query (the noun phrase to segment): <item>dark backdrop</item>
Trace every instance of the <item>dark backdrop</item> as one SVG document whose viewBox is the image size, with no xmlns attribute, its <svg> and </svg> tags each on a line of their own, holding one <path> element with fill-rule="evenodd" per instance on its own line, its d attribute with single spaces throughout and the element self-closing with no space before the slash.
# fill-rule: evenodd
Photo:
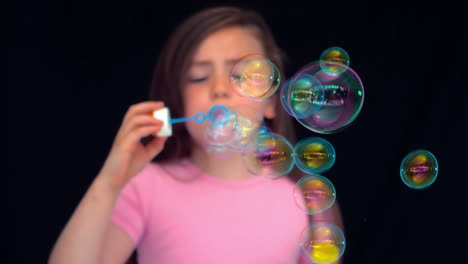
<svg viewBox="0 0 468 264">
<path fill-rule="evenodd" d="M 298 138 L 322 136 L 333 144 L 337 152 L 335 167 L 323 174 L 334 183 L 343 212 L 347 242 L 344 263 L 462 263 L 468 235 L 466 212 L 468 205 L 465 190 L 468 174 L 466 168 L 466 87 L 466 15 L 461 12 L 462 6 L 446 2 L 430 5 L 429 1 L 411 5 L 407 2 L 386 1 L 373 4 L 327 1 L 295 2 L 253 1 L 239 5 L 254 8 L 266 17 L 280 45 L 290 57 L 287 66 L 288 77 L 305 64 L 318 58 L 325 48 L 335 45 L 343 47 L 351 56 L 351 67 L 361 76 L 365 89 L 365 99 L 361 114 L 349 128 L 332 135 L 319 135 L 296 124 Z M 152 70 L 159 52 L 168 35 L 182 19 L 208 4 L 147 1 L 128 1 L 124 3 L 81 1 L 15 1 L 8 10 L 8 107 L 7 140 L 8 172 L 2 175 L 8 179 L 7 244 L 9 263 L 45 263 L 56 238 L 103 163 L 123 116 L 129 105 L 145 100 Z M 440 168 L 439 176 L 432 186 L 423 190 L 414 190 L 405 186 L 399 176 L 399 164 L 406 153 L 417 148 L 427 149 L 437 157 Z"/>
</svg>

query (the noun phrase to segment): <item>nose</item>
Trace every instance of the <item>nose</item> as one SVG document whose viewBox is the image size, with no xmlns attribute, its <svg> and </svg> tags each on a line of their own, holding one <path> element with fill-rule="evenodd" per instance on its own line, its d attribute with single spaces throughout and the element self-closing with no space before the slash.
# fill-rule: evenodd
<svg viewBox="0 0 468 264">
<path fill-rule="evenodd" d="M 218 75 L 213 83 L 212 92 L 212 98 L 215 99 L 226 99 L 230 97 L 231 95 L 231 90 L 229 84 L 229 76 L 222 75 Z"/>
</svg>

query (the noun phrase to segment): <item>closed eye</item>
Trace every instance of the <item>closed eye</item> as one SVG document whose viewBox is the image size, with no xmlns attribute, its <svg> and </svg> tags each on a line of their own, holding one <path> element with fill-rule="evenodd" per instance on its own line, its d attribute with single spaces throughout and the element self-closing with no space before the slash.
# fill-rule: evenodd
<svg viewBox="0 0 468 264">
<path fill-rule="evenodd" d="M 199 78 L 193 78 L 189 79 L 189 82 L 198 83 L 206 81 L 208 78 L 209 77 L 203 77 Z"/>
</svg>

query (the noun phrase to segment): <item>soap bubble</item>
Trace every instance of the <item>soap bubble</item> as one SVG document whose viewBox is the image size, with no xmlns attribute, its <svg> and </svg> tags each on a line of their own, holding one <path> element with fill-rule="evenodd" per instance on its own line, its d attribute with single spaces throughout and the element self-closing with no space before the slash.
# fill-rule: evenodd
<svg viewBox="0 0 468 264">
<path fill-rule="evenodd" d="M 324 222 L 315 222 L 306 227 L 302 234 L 301 248 L 303 255 L 309 263 L 320 264 L 329 264 L 335 262 L 343 255 L 346 244 L 345 237 L 341 229 L 337 226 L 333 224 Z"/>
<path fill-rule="evenodd" d="M 241 106 L 232 106 L 228 107 L 224 106 L 217 106 L 212 108 L 208 116 L 210 123 L 205 130 L 205 140 L 208 150 L 212 152 L 218 152 L 220 156 L 227 157 L 225 153 L 221 152 L 241 152 L 252 136 L 257 135 L 262 123 L 262 118 L 261 114 L 248 107 L 240 105 Z"/>
<path fill-rule="evenodd" d="M 340 131 L 350 125 L 358 115 L 361 110 L 364 98 L 364 89 L 361 81 L 358 75 L 349 67 L 343 73 L 338 76 L 331 75 L 323 71 L 320 65 L 321 61 L 317 61 L 305 66 L 294 75 L 287 89 L 286 93 L 291 99 L 294 89 L 293 80 L 301 79 L 304 76 L 313 76 L 321 85 L 321 87 L 317 87 L 310 92 L 316 95 L 316 100 L 308 100 L 311 102 L 301 102 L 301 109 L 306 109 L 305 114 L 295 115 L 294 106 L 289 98 L 287 107 L 299 123 L 308 129 L 317 133 L 328 134 Z M 338 68 L 346 67 L 340 63 L 330 61 L 326 63 Z M 323 101 L 320 95 L 323 90 Z M 312 104 L 307 107 L 307 103 Z"/>
<path fill-rule="evenodd" d="M 288 89 L 291 80 L 289 79 L 283 83 L 283 84 L 280 89 L 280 101 L 284 109 L 289 115 L 294 116 L 294 115 L 289 106 L 291 104 L 288 101 L 289 96 L 288 95 Z"/>
<path fill-rule="evenodd" d="M 240 152 L 244 151 L 248 142 L 255 136 L 259 134 L 262 127 L 262 123 L 263 117 L 261 113 L 254 111 L 251 107 L 241 105 L 236 107 L 234 111 L 236 112 L 237 116 L 237 127 L 234 135 L 232 139 L 229 143 L 229 146 L 231 150 L 236 152 Z"/>
<path fill-rule="evenodd" d="M 295 75 L 291 80 L 287 81 L 287 86 L 283 86 L 281 90 L 281 96 L 280 96 L 283 107 L 291 116 L 299 118 L 306 118 L 321 108 L 323 104 L 324 96 L 324 90 L 322 85 L 319 80 L 310 74 L 305 73 Z"/>
<path fill-rule="evenodd" d="M 334 203 L 336 199 L 336 191 L 334 185 L 325 177 L 321 175 L 317 174 L 310 174 L 312 175 L 307 175 L 298 180 L 296 184 L 296 188 L 294 190 L 293 195 L 297 205 L 307 213 L 311 215 L 315 214 L 320 213 L 330 208 Z"/>
<path fill-rule="evenodd" d="M 320 173 L 324 172 L 330 169 L 333 165 L 335 161 L 336 157 L 335 149 L 330 142 L 322 138 L 316 137 L 310 137 L 302 140 L 297 143 L 294 149 L 296 165 L 304 172 L 309 174 Z"/>
<path fill-rule="evenodd" d="M 437 160 L 434 155 L 430 152 L 422 149 L 418 149 L 411 152 L 406 155 L 402 161 L 400 168 L 400 174 L 401 178 L 406 185 L 411 188 L 416 189 L 422 189 L 426 188 L 432 184 L 435 180 L 438 174 L 438 164 Z"/>
<path fill-rule="evenodd" d="M 230 83 L 231 86 L 239 95 L 253 99 L 260 100 L 270 97 L 277 89 L 281 80 L 280 74 L 278 68 L 269 60 L 265 56 L 253 54 L 245 56 L 234 66 L 231 72 Z"/>
<path fill-rule="evenodd" d="M 328 74 L 333 75 L 338 75 L 343 73 L 350 65 L 350 61 L 348 53 L 344 49 L 334 46 L 336 47 L 331 47 L 327 49 L 322 53 L 320 57 L 321 63 L 320 63 L 322 70 Z M 337 66 L 336 62 L 341 64 L 344 66 Z M 329 63 L 333 61 L 335 63 Z"/>
<path fill-rule="evenodd" d="M 276 177 L 288 174 L 294 168 L 294 161 L 293 148 L 289 142 L 283 137 L 274 133 L 262 133 L 252 138 L 247 144 L 243 153 L 243 160 L 246 167 L 250 172 L 256 175 L 263 175 L 271 177 Z"/>
<path fill-rule="evenodd" d="M 208 114 L 208 118 L 210 122 L 206 127 L 205 132 L 205 142 L 208 150 L 212 152 L 223 152 L 227 150 L 227 145 L 233 138 L 238 128 L 238 117 L 236 113 L 224 106 L 213 106 Z"/>
<path fill-rule="evenodd" d="M 222 105 L 214 105 L 210 110 L 208 114 L 208 117 L 210 121 L 212 126 L 216 127 L 220 127 L 224 126 L 228 123 L 233 119 L 235 119 L 235 112 Z"/>
</svg>

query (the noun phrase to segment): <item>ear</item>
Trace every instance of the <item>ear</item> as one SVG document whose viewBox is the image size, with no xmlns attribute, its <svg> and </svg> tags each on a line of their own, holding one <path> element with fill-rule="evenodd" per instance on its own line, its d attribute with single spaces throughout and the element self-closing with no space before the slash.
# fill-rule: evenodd
<svg viewBox="0 0 468 264">
<path fill-rule="evenodd" d="M 269 99 L 265 102 L 266 104 L 264 112 L 264 117 L 268 119 L 272 119 L 276 117 L 276 105 L 277 103 L 276 96 L 271 96 L 273 97 L 267 98 Z"/>
</svg>

